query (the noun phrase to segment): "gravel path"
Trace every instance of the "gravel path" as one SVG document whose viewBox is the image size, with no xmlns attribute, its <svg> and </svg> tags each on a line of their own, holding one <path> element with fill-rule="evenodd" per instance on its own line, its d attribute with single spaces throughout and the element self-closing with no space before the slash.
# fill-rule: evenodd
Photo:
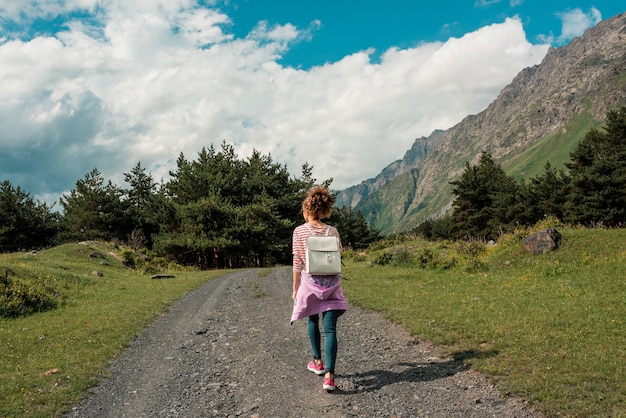
<svg viewBox="0 0 626 418">
<path fill-rule="evenodd" d="M 336 373 L 337 391 L 328 393 L 322 389 L 322 378 L 305 369 L 311 356 L 304 320 L 289 325 L 291 309 L 291 269 L 285 267 L 274 269 L 267 275 L 261 277 L 256 270 L 239 271 L 209 282 L 170 307 L 169 311 L 154 322 L 111 366 L 111 378 L 106 379 L 68 413 L 67 417 L 350 417 L 541 417 L 522 400 L 501 397 L 494 385 L 481 375 L 465 368 L 462 364 L 440 356 L 436 347 L 411 335 L 401 327 L 391 323 L 378 314 L 352 307 L 340 318 L 338 326 L 339 349 Z"/>
</svg>

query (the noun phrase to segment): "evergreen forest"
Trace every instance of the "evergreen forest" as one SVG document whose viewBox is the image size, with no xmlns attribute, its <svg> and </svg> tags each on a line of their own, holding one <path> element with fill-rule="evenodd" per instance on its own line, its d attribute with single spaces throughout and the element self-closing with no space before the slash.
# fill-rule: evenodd
<svg viewBox="0 0 626 418">
<path fill-rule="evenodd" d="M 565 163 L 565 167 L 557 170 L 548 161 L 542 174 L 528 180 L 524 179 L 517 180 L 505 172 L 490 153 L 482 152 L 476 166 L 466 163 L 464 171 L 458 180 L 452 182 L 454 198 L 451 211 L 441 218 L 426 221 L 413 230 L 429 239 L 459 239 L 463 238 L 496 239 L 501 233 L 532 225 L 548 217 L 554 218 L 565 224 L 589 227 L 623 227 L 626 223 L 626 106 L 616 110 L 608 111 L 604 126 L 599 129 L 591 129 L 570 154 L 570 161 Z"/>
<path fill-rule="evenodd" d="M 247 159 L 239 158 L 232 145 L 223 142 L 219 150 L 212 146 L 201 150 L 195 160 L 189 160 L 181 153 L 168 181 L 157 183 L 139 162 L 127 173 L 123 173 L 126 187 L 121 187 L 106 180 L 96 167 L 75 183 L 75 188 L 59 199 L 60 211 L 31 197 L 29 193 L 5 180 L 0 185 L 0 252 L 40 249 L 68 242 L 95 240 L 117 241 L 137 250 L 142 249 L 180 264 L 206 269 L 217 268 L 261 267 L 291 263 L 291 232 L 302 219 L 300 211 L 302 201 L 310 187 L 317 183 L 312 177 L 312 167 L 304 163 L 299 177 L 292 176 L 284 166 L 255 150 Z M 454 197 L 451 210 L 441 218 L 428 220 L 411 231 L 429 239 L 496 239 L 502 233 L 552 217 L 571 225 L 621 227 L 626 223 L 626 107 L 608 111 L 604 127 L 591 129 L 570 155 L 570 161 L 558 169 L 547 163 L 543 174 L 530 179 L 516 179 L 506 173 L 488 152 L 482 152 L 477 165 L 466 164 L 463 174 L 452 183 Z M 339 207 L 328 221 L 341 231 L 344 248 L 363 249 L 380 238 L 379 232 L 368 225 L 361 213 L 346 207 Z M 332 178 L 321 183 L 330 188 Z"/>
<path fill-rule="evenodd" d="M 224 142 L 219 151 L 212 147 L 201 149 L 196 160 L 189 160 L 181 153 L 168 182 L 157 183 L 139 162 L 127 173 L 122 173 L 127 187 L 123 188 L 105 179 L 97 167 L 77 181 L 74 189 L 60 198 L 61 212 L 54 211 L 52 206 L 33 199 L 29 193 L 5 180 L 0 185 L 0 252 L 29 251 L 65 243 L 93 240 L 114 241 L 178 263 L 203 269 L 257 267 L 291 263 L 291 234 L 294 227 L 302 221 L 301 204 L 307 192 L 317 181 L 311 177 L 313 168 L 305 162 L 300 178 L 292 177 L 286 167 L 273 161 L 271 155 L 263 155 L 255 150 L 248 159 L 237 157 L 233 146 Z M 379 238 L 377 231 L 370 229 L 361 214 L 344 207 L 335 210 L 328 222 L 340 229 L 344 248 L 364 248 Z M 322 183 L 329 188 L 333 179 L 327 179 Z"/>
</svg>

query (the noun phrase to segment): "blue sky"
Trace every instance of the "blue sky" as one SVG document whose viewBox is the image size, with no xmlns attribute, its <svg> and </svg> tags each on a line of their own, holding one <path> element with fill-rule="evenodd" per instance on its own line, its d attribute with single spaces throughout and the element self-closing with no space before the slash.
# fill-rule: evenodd
<svg viewBox="0 0 626 418">
<path fill-rule="evenodd" d="M 376 52 L 371 55 L 375 62 L 381 53 L 391 47 L 412 48 L 424 42 L 445 41 L 451 37 L 460 37 L 490 24 L 503 22 L 506 17 L 520 16 L 528 41 L 535 43 L 549 42 L 553 46 L 563 45 L 571 39 L 568 30 L 577 35 L 596 19 L 595 13 L 606 18 L 624 12 L 626 8 L 617 1 L 589 1 L 553 0 L 547 1 L 525 0 L 443 0 L 427 2 L 404 0 L 372 1 L 337 1 L 321 0 L 313 2 L 274 0 L 249 0 L 232 2 L 224 7 L 235 23 L 234 32 L 238 36 L 245 36 L 258 22 L 259 18 L 267 20 L 270 25 L 289 22 L 300 28 L 309 28 L 313 37 L 310 42 L 301 42 L 293 46 L 284 56 L 281 63 L 307 68 L 327 62 L 334 62 L 356 51 L 375 48 Z"/>
<path fill-rule="evenodd" d="M 232 143 L 241 159 L 249 156 L 254 149 L 271 154 L 274 161 L 285 165 L 297 176 L 304 161 L 313 165 L 317 179 L 334 178 L 333 188 L 345 188 L 377 175 L 384 167 L 403 156 L 417 137 L 428 136 L 434 129 L 446 129 L 487 107 L 522 68 L 539 64 L 550 47 L 561 47 L 592 25 L 623 12 L 614 0 L 586 1 L 477 0 L 424 2 L 391 0 L 384 1 L 198 0 L 0 0 L 0 159 L 0 181 L 8 180 L 42 201 L 55 202 L 96 166 L 111 181 L 125 188 L 122 176 L 140 161 L 158 181 L 166 178 L 181 152 L 191 161 L 204 146 Z"/>
</svg>

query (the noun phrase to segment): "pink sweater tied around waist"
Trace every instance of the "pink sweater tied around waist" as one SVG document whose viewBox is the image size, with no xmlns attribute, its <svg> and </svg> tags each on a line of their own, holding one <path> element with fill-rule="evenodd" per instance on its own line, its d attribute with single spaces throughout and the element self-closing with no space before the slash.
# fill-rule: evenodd
<svg viewBox="0 0 626 418">
<path fill-rule="evenodd" d="M 297 292 L 292 314 L 291 319 L 291 324 L 295 321 L 309 316 L 327 311 L 336 310 L 347 311 L 347 303 L 341 287 L 341 274 L 333 275 L 317 275 L 313 276 L 308 273 L 302 272 L 301 275 L 300 285 Z"/>
</svg>

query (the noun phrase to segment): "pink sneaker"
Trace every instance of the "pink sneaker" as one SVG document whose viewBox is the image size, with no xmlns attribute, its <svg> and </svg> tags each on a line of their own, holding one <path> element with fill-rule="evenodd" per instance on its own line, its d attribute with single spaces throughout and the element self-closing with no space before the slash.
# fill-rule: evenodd
<svg viewBox="0 0 626 418">
<path fill-rule="evenodd" d="M 331 378 L 325 378 L 323 384 L 323 389 L 329 391 L 331 391 L 335 390 L 336 386 L 333 379 Z"/>
<path fill-rule="evenodd" d="M 307 366 L 307 369 L 314 373 L 318 375 L 321 375 L 325 373 L 323 364 L 321 363 L 317 364 L 313 361 L 310 361 Z"/>
</svg>

